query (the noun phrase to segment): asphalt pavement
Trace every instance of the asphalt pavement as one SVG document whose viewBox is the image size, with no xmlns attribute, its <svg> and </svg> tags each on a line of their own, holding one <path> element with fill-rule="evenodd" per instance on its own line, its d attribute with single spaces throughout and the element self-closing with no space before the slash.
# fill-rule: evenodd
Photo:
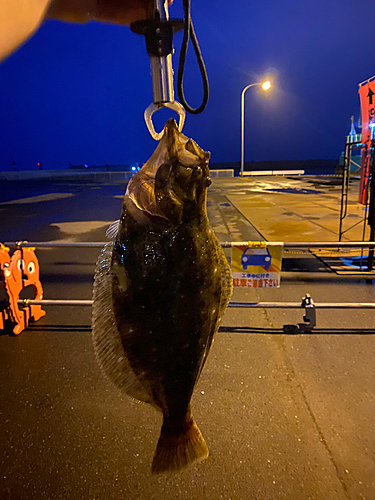
<svg viewBox="0 0 375 500">
<path fill-rule="evenodd" d="M 161 425 L 161 415 L 146 405 L 137 403 L 123 396 L 102 375 L 95 360 L 90 335 L 90 307 L 46 306 L 47 315 L 18 336 L 0 334 L 0 496 L 1 500 L 56 499 L 168 500 L 173 499 L 242 500 L 375 499 L 375 433 L 373 423 L 375 408 L 375 312 L 368 310 L 317 310 L 317 326 L 311 334 L 283 334 L 283 325 L 303 322 L 303 311 L 293 309 L 228 309 L 193 397 L 193 413 L 210 449 L 210 458 L 177 474 L 151 475 L 150 467 Z M 209 217 L 220 241 L 232 241 L 270 239 L 291 241 L 315 224 L 327 235 L 333 230 L 332 214 L 325 219 L 324 205 L 337 211 L 332 196 L 336 197 L 339 187 L 293 179 L 216 179 L 209 191 Z M 63 182 L 35 183 L 4 183 L 0 188 L 0 241 L 104 241 L 106 226 L 119 216 L 125 185 L 81 184 Z M 339 276 L 320 258 L 309 252 L 285 253 L 281 286 L 277 289 L 236 289 L 232 301 L 279 301 L 298 302 L 307 291 L 316 302 L 375 302 L 375 282 L 354 276 Z M 90 299 L 97 248 L 37 250 L 45 299 Z M 275 225 L 277 217 L 309 222 L 295 226 L 295 232 L 285 235 L 285 224 Z M 310 195 L 317 207 L 313 215 L 310 205 L 301 213 L 300 203 L 294 203 L 300 194 L 306 204 Z M 259 217 L 266 203 L 272 206 L 272 217 Z"/>
</svg>

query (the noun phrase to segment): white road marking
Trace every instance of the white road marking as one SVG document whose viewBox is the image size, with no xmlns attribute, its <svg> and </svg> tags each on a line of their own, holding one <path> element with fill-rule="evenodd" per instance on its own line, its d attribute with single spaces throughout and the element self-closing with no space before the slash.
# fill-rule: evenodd
<svg viewBox="0 0 375 500">
<path fill-rule="evenodd" d="M 0 203 L 0 205 L 23 204 L 28 204 L 49 201 L 54 201 L 60 199 L 68 198 L 76 196 L 72 193 L 49 193 L 42 195 L 36 196 L 20 199 L 8 201 Z"/>
<path fill-rule="evenodd" d="M 49 226 L 56 227 L 60 230 L 61 234 L 60 238 L 53 241 L 60 242 L 72 242 L 87 241 L 91 241 L 90 238 L 82 237 L 87 233 L 102 228 L 106 228 L 113 223 L 113 219 L 109 221 L 86 221 L 64 222 L 54 223 Z"/>
</svg>

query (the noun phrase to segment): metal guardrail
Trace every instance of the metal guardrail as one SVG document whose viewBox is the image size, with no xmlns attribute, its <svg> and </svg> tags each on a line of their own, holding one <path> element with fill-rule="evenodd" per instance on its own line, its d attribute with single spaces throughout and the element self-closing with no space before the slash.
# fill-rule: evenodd
<svg viewBox="0 0 375 500">
<path fill-rule="evenodd" d="M 228 307 L 235 308 L 277 308 L 279 309 L 288 308 L 300 309 L 306 306 L 300 302 L 230 302 Z M 25 306 L 29 305 L 70 306 L 92 306 L 93 302 L 92 300 L 64 300 L 51 300 L 45 299 L 41 300 L 25 299 L 19 299 L 18 303 Z M 314 307 L 317 309 L 341 309 L 345 308 L 356 309 L 375 309 L 375 303 L 314 303 Z"/>
<path fill-rule="evenodd" d="M 352 241 L 346 242 L 323 242 L 283 242 L 283 249 L 294 248 L 358 248 L 375 248 L 375 241 L 363 242 L 365 241 L 357 242 Z M 246 245 L 250 242 L 224 242 L 220 244 L 224 248 L 230 248 L 236 246 Z M 275 242 L 267 242 L 267 245 L 278 245 L 281 243 Z"/>
<path fill-rule="evenodd" d="M 362 241 L 334 242 L 330 241 L 328 242 L 320 241 L 322 242 L 287 242 L 283 243 L 283 249 L 294 248 L 375 248 L 375 241 L 370 241 L 368 242 Z M 23 246 L 37 248 L 69 248 L 67 247 L 78 248 L 83 247 L 101 248 L 108 243 L 108 241 L 102 242 L 25 242 L 21 241 L 19 242 L 5 242 L 4 245 L 8 247 L 17 247 L 19 248 Z M 234 246 L 248 245 L 248 241 L 243 242 L 224 242 L 220 243 L 223 248 L 230 248 Z M 267 245 L 280 244 L 279 242 L 265 242 Z"/>
<path fill-rule="evenodd" d="M 304 309 L 303 322 L 296 325 L 283 325 L 284 333 L 308 333 L 312 331 L 316 325 L 316 309 L 375 309 L 375 303 L 314 303 L 310 295 L 307 293 L 300 303 L 294 302 L 230 302 L 228 307 L 233 308 L 277 308 L 282 309 L 287 308 L 300 309 Z M 60 306 L 92 306 L 93 300 L 44 300 L 20 299 L 17 303 L 22 306 L 37 305 L 49 306 L 53 305 Z"/>
<path fill-rule="evenodd" d="M 283 325 L 287 327 L 293 327 L 293 333 L 304 333 L 311 332 L 316 325 L 316 309 L 375 309 L 375 303 L 314 303 L 309 294 L 306 294 L 301 303 L 297 302 L 230 302 L 228 308 L 253 308 L 304 309 L 303 323 L 297 325 Z M 366 242 L 363 241 L 359 242 L 290 242 L 282 244 L 284 248 L 366 248 L 375 248 L 375 241 Z M 86 248 L 90 247 L 95 248 L 101 248 L 108 242 L 6 242 L 5 245 L 9 247 L 20 247 L 25 246 L 37 248 Z M 53 306 L 92 306 L 93 300 L 53 300 L 45 299 L 41 300 L 25 299 L 19 299 L 18 304 L 26 307 L 30 305 Z M 221 242 L 222 248 L 230 248 L 236 245 L 248 245 L 250 242 Z M 277 244 L 281 243 L 267 242 L 268 245 Z"/>
</svg>

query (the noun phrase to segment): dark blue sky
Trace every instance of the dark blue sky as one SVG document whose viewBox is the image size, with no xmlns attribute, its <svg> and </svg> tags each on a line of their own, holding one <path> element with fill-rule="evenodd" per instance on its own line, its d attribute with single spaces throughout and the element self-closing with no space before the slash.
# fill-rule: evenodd
<svg viewBox="0 0 375 500">
<path fill-rule="evenodd" d="M 210 84 L 210 101 L 202 115 L 188 115 L 183 132 L 196 140 L 201 147 L 212 152 L 212 162 L 240 161 L 240 94 L 245 85 L 258 81 L 268 72 L 277 76 L 277 88 L 269 96 L 250 88 L 246 94 L 246 161 L 327 158 L 338 158 L 350 127 L 350 115 L 359 116 L 358 83 L 375 74 L 375 1 L 319 0 L 304 3 L 299 0 L 270 0 L 266 3 L 234 0 L 192 0 L 192 15 L 208 72 Z M 116 164 L 146 161 L 156 146 L 144 124 L 143 111 L 152 101 L 150 70 L 143 38 L 130 32 L 130 28 L 104 24 L 73 25 L 50 20 L 20 49 L 0 65 L 0 170 L 10 170 L 14 160 L 19 170 L 34 168 L 39 160 L 45 168 L 67 168 L 69 164 Z M 192 105 L 199 105 L 201 97 L 201 85 L 191 46 L 186 68 L 185 92 Z M 176 73 L 181 37 L 179 33 L 175 38 L 174 68 Z M 181 16 L 180 0 L 170 7 L 171 18 Z M 161 112 L 156 115 L 156 128 L 161 128 L 162 122 L 173 115 Z"/>
</svg>

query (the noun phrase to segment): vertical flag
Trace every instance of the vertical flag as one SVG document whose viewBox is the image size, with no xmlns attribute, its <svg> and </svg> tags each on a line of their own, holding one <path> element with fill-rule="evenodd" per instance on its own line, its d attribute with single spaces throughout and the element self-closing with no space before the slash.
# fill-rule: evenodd
<svg viewBox="0 0 375 500">
<path fill-rule="evenodd" d="M 362 114 L 362 144 L 361 167 L 361 176 L 360 187 L 359 202 L 362 204 L 366 204 L 367 191 L 368 187 L 370 163 L 371 151 L 371 142 L 373 135 L 373 126 L 375 123 L 375 77 L 360 85 L 359 91 Z"/>
</svg>

